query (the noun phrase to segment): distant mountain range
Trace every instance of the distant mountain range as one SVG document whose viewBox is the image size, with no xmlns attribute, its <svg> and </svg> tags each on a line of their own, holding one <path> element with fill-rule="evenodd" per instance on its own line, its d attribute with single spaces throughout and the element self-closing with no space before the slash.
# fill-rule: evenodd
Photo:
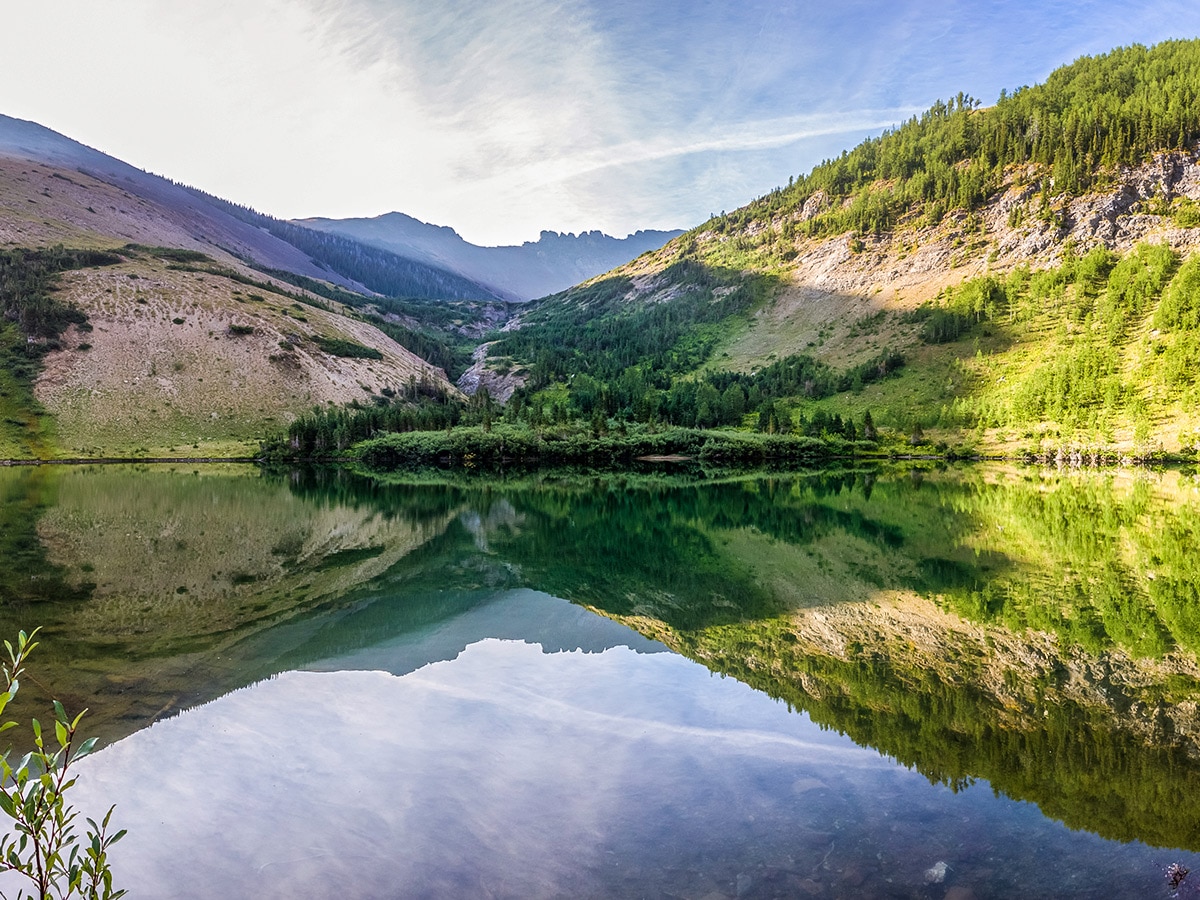
<svg viewBox="0 0 1200 900">
<path fill-rule="evenodd" d="M 459 397 L 452 383 L 469 365 L 480 337 L 510 318 L 515 302 L 589 278 L 670 237 L 643 233 L 622 242 L 593 232 L 576 237 L 548 234 L 538 243 L 512 248 L 475 248 L 450 231 L 392 215 L 411 224 L 408 241 L 396 240 L 401 253 L 331 230 L 279 219 L 146 172 L 30 121 L 0 116 L 0 458 L 131 456 L 243 456 L 254 452 L 261 437 L 317 406 L 383 405 L 399 395 Z"/>
<path fill-rule="evenodd" d="M 641 230 L 620 240 L 595 230 L 574 235 L 542 230 L 539 240 L 515 246 L 482 247 L 468 242 L 450 227 L 432 225 L 396 211 L 376 217 L 340 219 L 316 218 L 297 220 L 296 225 L 343 236 L 454 273 L 502 293 L 509 300 L 528 300 L 557 293 L 625 263 L 648 251 L 658 249 L 683 231 Z"/>
<path fill-rule="evenodd" d="M 29 208 L 29 199 L 13 205 L 0 202 L 0 245 L 26 246 L 74 240 L 76 235 L 103 235 L 113 240 L 194 249 L 218 255 L 226 254 L 259 269 L 322 280 L 360 293 L 447 300 L 527 300 L 565 289 L 661 246 L 678 232 L 641 232 L 620 240 L 593 231 L 575 236 L 544 232 L 540 241 L 516 247 L 481 248 L 466 242 L 451 229 L 427 224 L 396 212 L 374 219 L 285 221 L 146 172 L 35 123 L 0 115 L 0 159 L 25 160 L 83 174 L 120 190 L 122 203 L 93 203 L 82 189 L 70 192 L 76 202 L 52 204 L 52 214 Z"/>
</svg>

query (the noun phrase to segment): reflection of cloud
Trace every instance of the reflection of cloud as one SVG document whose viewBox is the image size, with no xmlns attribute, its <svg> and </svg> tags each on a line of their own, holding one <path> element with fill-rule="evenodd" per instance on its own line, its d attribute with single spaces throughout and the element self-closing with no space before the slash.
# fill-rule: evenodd
<svg viewBox="0 0 1200 900">
<path fill-rule="evenodd" d="M 621 647 L 598 654 L 546 653 L 529 644 L 489 640 L 470 646 L 456 661 L 432 664 L 402 679 L 376 672 L 290 673 L 240 691 L 130 737 L 89 759 L 79 793 L 117 804 L 116 820 L 131 833 L 114 851 L 115 864 L 141 896 L 388 896 L 402 883 L 411 896 L 474 893 L 461 884 L 503 883 L 505 896 L 604 894 L 602 846 L 630 860 L 652 846 L 654 854 L 691 853 L 696 836 L 724 841 L 730 829 L 753 841 L 755 828 L 729 812 L 743 804 L 762 811 L 802 777 L 869 798 L 875 778 L 892 778 L 893 764 L 817 727 L 772 700 L 672 654 L 640 655 Z M 810 837 L 758 831 L 756 835 L 794 850 Z M 672 815 L 675 808 L 689 810 L 686 823 Z M 905 782 L 928 788 L 921 778 L 902 776 Z"/>
</svg>

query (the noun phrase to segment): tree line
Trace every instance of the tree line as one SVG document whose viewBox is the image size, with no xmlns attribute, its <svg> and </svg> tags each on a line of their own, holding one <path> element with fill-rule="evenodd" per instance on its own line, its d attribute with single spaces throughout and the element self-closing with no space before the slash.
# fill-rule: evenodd
<svg viewBox="0 0 1200 900">
<path fill-rule="evenodd" d="M 793 213 L 815 197 L 821 212 L 795 227 L 818 237 L 853 230 L 863 234 L 887 231 L 915 207 L 924 208 L 928 221 L 936 221 L 950 209 L 974 210 L 1002 185 L 1008 166 L 1033 163 L 1043 167 L 1043 196 L 1081 193 L 1114 174 L 1118 167 L 1136 165 L 1154 152 L 1190 148 L 1200 136 L 1200 40 L 1174 40 L 1149 47 L 1136 45 L 1078 60 L 1053 72 L 1043 84 L 1002 93 L 994 106 L 982 108 L 979 100 L 962 93 L 818 166 L 811 171 L 736 212 L 716 217 L 704 227 L 727 233 L 743 230 L 747 224 Z"/>
</svg>

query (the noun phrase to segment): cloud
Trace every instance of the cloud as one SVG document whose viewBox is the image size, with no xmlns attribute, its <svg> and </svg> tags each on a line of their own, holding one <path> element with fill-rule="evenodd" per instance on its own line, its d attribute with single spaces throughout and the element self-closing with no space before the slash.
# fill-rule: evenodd
<svg viewBox="0 0 1200 900">
<path fill-rule="evenodd" d="M 501 0 L 487 4 L 457 0 L 442 4 L 372 0 L 322 0 L 311 7 L 325 25 L 325 37 L 349 66 L 383 72 L 388 92 L 418 110 L 409 121 L 415 142 L 435 144 L 443 177 L 436 187 L 441 216 L 474 241 L 495 242 L 533 236 L 542 229 L 577 230 L 599 226 L 616 233 L 650 225 L 669 227 L 693 224 L 713 202 L 681 187 L 669 162 L 686 157 L 709 160 L 699 166 L 705 182 L 739 154 L 751 165 L 762 161 L 762 153 L 824 136 L 877 130 L 909 115 L 915 108 L 847 110 L 830 91 L 803 115 L 765 95 L 779 89 L 780 71 L 822 64 L 822 55 L 797 60 L 778 54 L 780 37 L 767 15 L 748 33 L 737 17 L 658 6 L 564 4 L 545 0 Z M 390 195 L 396 208 L 426 218 L 419 188 L 407 196 Z M 764 66 L 757 53 L 764 47 L 786 66 Z M 406 147 L 397 164 L 420 162 L 420 154 Z M 662 204 L 663 197 L 685 197 L 687 204 Z"/>
<path fill-rule="evenodd" d="M 743 124 L 718 133 L 688 135 L 662 134 L 651 139 L 631 141 L 617 145 L 600 147 L 531 164 L 520 169 L 495 173 L 487 180 L 531 187 L 566 181 L 605 170 L 699 154 L 730 153 L 781 148 L 817 137 L 879 130 L 895 124 L 921 110 L 917 107 L 904 107 L 890 110 L 866 110 L 834 115 L 796 116 Z"/>
<path fill-rule="evenodd" d="M 39 122 L 144 167 L 281 216 L 366 216 L 394 209 L 456 228 L 472 241 L 498 243 L 533 238 L 538 231 L 688 226 L 719 207 L 732 208 L 933 101 L 964 90 L 990 103 L 1001 89 L 1041 80 L 1055 65 L 1132 40 L 1147 42 L 1200 29 L 1200 12 L 1171 2 L 1145 4 L 1133 22 L 1124 3 L 1062 0 L 1012 7 L 957 0 L 898 4 L 699 0 L 342 0 L 109 0 L 7 0 L 5 53 L 0 56 L 0 111 Z"/>
</svg>

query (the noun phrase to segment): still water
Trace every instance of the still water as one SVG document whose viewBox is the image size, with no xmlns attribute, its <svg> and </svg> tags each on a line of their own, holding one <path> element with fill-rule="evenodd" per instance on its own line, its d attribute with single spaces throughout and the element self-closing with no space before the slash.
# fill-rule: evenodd
<svg viewBox="0 0 1200 900">
<path fill-rule="evenodd" d="M 113 852 L 118 881 L 134 897 L 883 897 L 958 900 L 993 897 L 1171 897 L 1162 870 L 1178 862 L 1200 873 L 1200 665 L 1200 483 L 1186 472 L 1057 473 L 983 467 L 723 476 L 697 472 L 480 478 L 429 476 L 387 486 L 328 471 L 263 476 L 250 468 L 52 468 L 0 470 L 0 627 L 44 629 L 21 713 L 36 713 L 50 692 L 80 710 L 107 746 L 85 762 L 77 796 L 90 812 L 117 803 L 116 822 L 131 833 Z"/>
</svg>

